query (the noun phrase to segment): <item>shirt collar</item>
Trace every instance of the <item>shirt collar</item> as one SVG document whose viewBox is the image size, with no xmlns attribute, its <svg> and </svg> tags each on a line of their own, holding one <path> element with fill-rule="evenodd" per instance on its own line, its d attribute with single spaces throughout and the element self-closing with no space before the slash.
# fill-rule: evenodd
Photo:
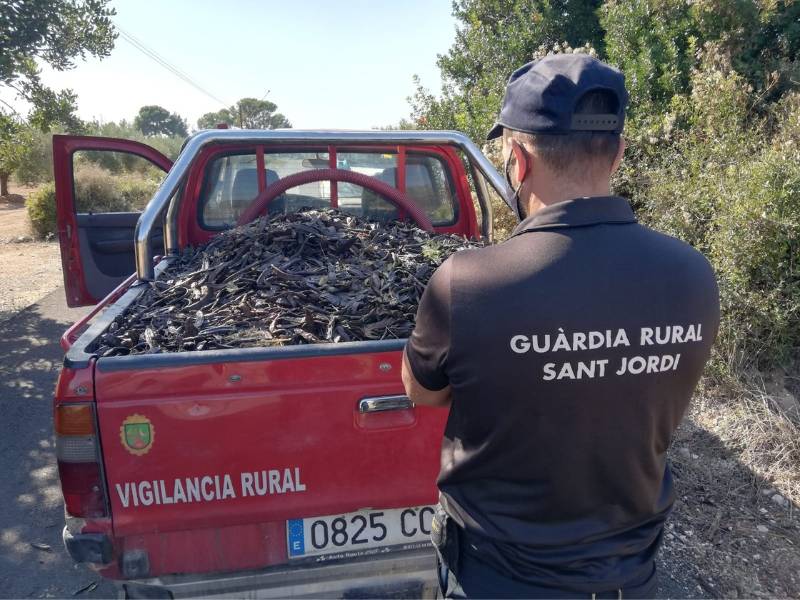
<svg viewBox="0 0 800 600">
<path fill-rule="evenodd" d="M 529 231 L 552 228 L 576 227 L 600 224 L 618 224 L 635 223 L 637 220 L 627 200 L 618 196 L 605 196 L 601 197 L 583 197 L 557 203 L 544 207 L 518 224 L 512 233 L 512 236 Z"/>
</svg>

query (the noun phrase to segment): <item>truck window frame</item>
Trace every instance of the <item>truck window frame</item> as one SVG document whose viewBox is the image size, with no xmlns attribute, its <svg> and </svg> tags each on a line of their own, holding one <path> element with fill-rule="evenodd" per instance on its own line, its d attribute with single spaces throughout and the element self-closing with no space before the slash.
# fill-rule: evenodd
<svg viewBox="0 0 800 600">
<path fill-rule="evenodd" d="M 195 189 L 190 201 L 194 204 L 195 223 L 186 231 L 184 227 L 179 234 L 179 246 L 184 247 L 189 243 L 201 243 L 195 238 L 201 238 L 206 241 L 218 233 L 231 229 L 231 226 L 217 226 L 206 224 L 203 215 L 204 207 L 203 196 L 208 190 L 211 163 L 225 156 L 247 155 L 251 154 L 256 157 L 259 194 L 266 186 L 266 172 L 264 156 L 269 154 L 302 153 L 328 153 L 331 162 L 336 161 L 336 153 L 392 153 L 398 156 L 398 173 L 406 167 L 405 155 L 426 156 L 437 160 L 445 173 L 446 183 L 450 192 L 453 215 L 449 221 L 435 222 L 434 226 L 438 232 L 458 232 L 462 229 L 472 229 L 472 223 L 462 223 L 462 203 L 471 199 L 470 190 L 465 191 L 454 176 L 454 169 L 463 169 L 463 165 L 455 160 L 447 149 L 436 146 L 300 146 L 291 145 L 283 146 L 249 145 L 241 146 L 220 146 L 210 149 L 200 156 L 196 166 L 187 183 L 187 189 Z M 335 205 L 338 198 L 336 191 L 339 186 L 331 185 L 331 206 Z M 192 207 L 182 206 L 181 211 L 187 209 Z"/>
</svg>

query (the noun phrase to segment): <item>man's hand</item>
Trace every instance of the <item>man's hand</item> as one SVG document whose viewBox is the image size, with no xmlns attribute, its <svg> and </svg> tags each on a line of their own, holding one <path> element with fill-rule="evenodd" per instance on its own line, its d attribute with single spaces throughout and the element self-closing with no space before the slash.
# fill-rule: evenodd
<svg viewBox="0 0 800 600">
<path fill-rule="evenodd" d="M 402 372 L 402 379 L 406 393 L 410 400 L 416 404 L 421 405 L 435 407 L 449 407 L 451 401 L 449 385 L 441 390 L 433 391 L 426 388 L 417 381 L 414 375 L 404 349 L 403 357 Z"/>
</svg>

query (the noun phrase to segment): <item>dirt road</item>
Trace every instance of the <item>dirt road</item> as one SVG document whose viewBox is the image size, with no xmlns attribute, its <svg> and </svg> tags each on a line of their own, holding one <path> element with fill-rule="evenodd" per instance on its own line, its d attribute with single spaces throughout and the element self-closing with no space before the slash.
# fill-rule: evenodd
<svg viewBox="0 0 800 600">
<path fill-rule="evenodd" d="M 84 567 L 74 565 L 65 552 L 61 539 L 63 524 L 63 502 L 58 481 L 52 431 L 52 393 L 63 355 L 57 341 L 65 328 L 84 313 L 85 309 L 69 309 L 65 307 L 63 289 L 56 289 L 39 302 L 15 314 L 0 324 L 0 413 L 4 419 L 0 439 L 0 471 L 5 475 L 0 491 L 0 596 L 16 598 L 35 597 L 71 597 L 76 591 L 93 582 L 100 582 L 94 592 L 83 592 L 78 597 L 110 597 L 115 594 L 112 586 Z"/>
<path fill-rule="evenodd" d="M 58 245 L 54 243 L 0 243 L 0 305 L 0 322 L 35 302 L 62 285 L 61 265 Z"/>
<path fill-rule="evenodd" d="M 30 236 L 30 231 L 25 208 L 19 204 L 9 204 L 4 202 L 0 202 L 0 242 L 8 241 L 21 236 Z"/>
<path fill-rule="evenodd" d="M 0 322 L 22 309 L 34 303 L 62 284 L 61 265 L 58 244 L 54 242 L 19 242 L 20 238 L 25 239 L 29 236 L 25 208 L 17 206 L 0 205 Z"/>
</svg>

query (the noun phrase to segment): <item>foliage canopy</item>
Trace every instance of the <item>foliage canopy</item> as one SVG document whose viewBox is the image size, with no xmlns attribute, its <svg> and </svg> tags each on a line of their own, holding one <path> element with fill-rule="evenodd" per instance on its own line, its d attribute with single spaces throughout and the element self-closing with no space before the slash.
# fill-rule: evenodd
<svg viewBox="0 0 800 600">
<path fill-rule="evenodd" d="M 187 123 L 181 116 L 176 113 L 171 113 L 163 107 L 156 105 L 148 105 L 140 108 L 138 113 L 134 120 L 134 127 L 146 136 L 180 136 L 184 137 L 188 135 Z"/>
<path fill-rule="evenodd" d="M 75 59 L 87 56 L 106 57 L 112 50 L 116 36 L 111 19 L 116 12 L 107 6 L 108 0 L 14 0 L 0 3 L 0 89 L 11 90 L 14 96 L 27 102 L 31 108 L 28 115 L 22 116 L 8 104 L 0 108 L 0 194 L 6 194 L 9 175 L 26 161 L 28 143 L 37 129 L 43 132 L 58 124 L 67 132 L 80 132 L 84 124 L 75 116 L 76 96 L 71 90 L 54 91 L 43 85 L 40 79 L 37 61 L 47 64 L 55 70 L 65 70 L 74 67 Z"/>
<path fill-rule="evenodd" d="M 74 67 L 74 59 L 88 54 L 99 57 L 107 56 L 112 51 L 115 36 L 111 20 L 116 11 L 107 7 L 107 0 L 35 0 L 11 1 L 0 4 L 0 82 L 5 83 L 13 82 L 28 75 L 34 59 L 45 62 L 58 71 Z"/>
<path fill-rule="evenodd" d="M 0 85 L 11 89 L 33 107 L 29 121 L 34 126 L 46 131 L 53 123 L 61 123 L 71 129 L 80 124 L 73 115 L 76 97 L 71 90 L 56 92 L 41 84 L 37 61 L 45 63 L 57 71 L 66 70 L 75 66 L 75 59 L 87 56 L 105 57 L 111 53 L 116 36 L 111 19 L 115 11 L 107 6 L 108 0 L 27 0 L 0 3 Z"/>
<path fill-rule="evenodd" d="M 251 98 L 242 98 L 234 105 L 229 108 L 224 108 L 219 111 L 206 113 L 198 119 L 198 129 L 209 129 L 223 123 L 235 127 L 249 129 L 266 129 L 291 128 L 291 123 L 283 114 L 276 112 L 278 106 L 270 101 Z"/>
</svg>

